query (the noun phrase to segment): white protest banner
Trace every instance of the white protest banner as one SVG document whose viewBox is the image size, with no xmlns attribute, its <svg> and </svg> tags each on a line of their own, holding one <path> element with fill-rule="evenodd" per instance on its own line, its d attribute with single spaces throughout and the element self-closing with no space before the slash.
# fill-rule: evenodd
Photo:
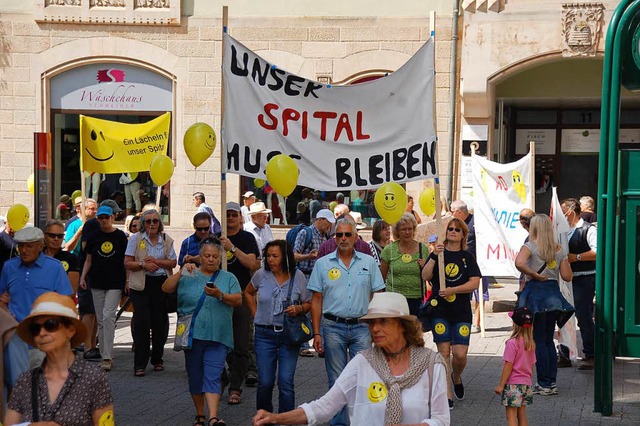
<svg viewBox="0 0 640 426">
<path fill-rule="evenodd" d="M 521 276 L 514 263 L 515 259 L 528 233 L 519 224 L 519 213 L 521 209 L 531 206 L 530 169 L 530 153 L 516 162 L 504 164 L 496 163 L 472 154 L 473 164 L 473 195 L 477 261 L 483 275 L 492 276 L 509 276 L 516 277 Z"/>
<path fill-rule="evenodd" d="M 571 228 L 562 210 L 557 194 L 557 187 L 552 187 L 552 196 L 550 214 L 556 240 L 566 254 L 568 252 L 568 234 Z M 556 334 L 556 338 L 560 344 L 562 344 L 569 348 L 569 355 L 572 360 L 576 360 L 577 352 L 576 319 L 574 314 L 567 322 Z M 574 305 L 572 283 L 564 281 L 561 277 L 559 280 L 559 286 L 562 294 L 571 305 Z"/>
<path fill-rule="evenodd" d="M 265 180 L 266 163 L 274 156 L 281 153 L 291 156 L 297 162 L 300 173 L 298 184 L 322 190 L 355 190 L 376 187 L 390 181 L 403 182 L 436 177 L 435 151 L 436 147 L 433 119 L 433 81 L 434 77 L 433 42 L 429 41 L 400 69 L 378 80 L 351 86 L 334 86 L 313 81 L 292 74 L 269 63 L 225 33 L 223 70 L 225 95 L 222 138 L 226 151 L 226 171 Z"/>
</svg>

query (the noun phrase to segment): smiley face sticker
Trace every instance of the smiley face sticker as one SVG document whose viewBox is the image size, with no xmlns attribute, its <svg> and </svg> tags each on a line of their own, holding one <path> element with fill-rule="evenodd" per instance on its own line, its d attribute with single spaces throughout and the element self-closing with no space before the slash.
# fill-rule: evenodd
<svg viewBox="0 0 640 426">
<path fill-rule="evenodd" d="M 445 273 L 446 277 L 452 278 L 456 277 L 459 273 L 459 268 L 457 264 L 453 263 L 450 263 L 445 266 Z"/>
<path fill-rule="evenodd" d="M 185 324 L 181 323 L 180 325 L 179 323 L 176 329 L 176 334 L 180 336 L 181 335 L 185 332 L 186 328 Z"/>
<path fill-rule="evenodd" d="M 367 392 L 367 396 L 370 402 L 374 403 L 378 403 L 386 399 L 388 393 L 385 385 L 381 382 L 372 382 L 369 386 Z"/>
<path fill-rule="evenodd" d="M 69 266 L 68 262 L 64 261 L 61 261 L 61 263 L 65 272 L 67 272 L 69 268 Z"/>
<path fill-rule="evenodd" d="M 330 280 L 334 281 L 340 278 L 341 274 L 340 270 L 337 268 L 333 268 L 328 271 L 328 276 Z"/>
<path fill-rule="evenodd" d="M 555 259 L 550 262 L 547 263 L 547 268 L 551 270 L 555 269 L 557 267 L 557 263 Z"/>
<path fill-rule="evenodd" d="M 114 414 L 112 410 L 104 412 L 100 417 L 99 420 L 99 426 L 115 426 Z"/>
<path fill-rule="evenodd" d="M 101 248 L 102 253 L 106 254 L 110 254 L 113 250 L 113 243 L 109 241 L 106 241 L 102 243 Z"/>
<path fill-rule="evenodd" d="M 434 330 L 437 334 L 441 335 L 445 333 L 446 331 L 446 326 L 442 323 L 438 323 L 434 326 Z"/>
<path fill-rule="evenodd" d="M 452 294 L 449 296 L 445 297 L 445 300 L 450 303 L 455 301 L 456 299 L 456 294 Z"/>
<path fill-rule="evenodd" d="M 466 337 L 469 336 L 470 331 L 469 327 L 465 324 L 464 324 L 459 327 L 459 333 L 462 337 Z"/>
<path fill-rule="evenodd" d="M 228 261 L 232 260 L 234 258 L 234 254 L 230 251 L 226 251 L 226 257 Z"/>
<path fill-rule="evenodd" d="M 402 262 L 405 263 L 410 263 L 413 259 L 412 255 L 410 254 L 403 254 L 401 257 Z"/>
<path fill-rule="evenodd" d="M 144 240 L 140 240 L 139 245 L 138 245 L 141 250 L 144 250 L 146 248 L 146 244 Z"/>
</svg>

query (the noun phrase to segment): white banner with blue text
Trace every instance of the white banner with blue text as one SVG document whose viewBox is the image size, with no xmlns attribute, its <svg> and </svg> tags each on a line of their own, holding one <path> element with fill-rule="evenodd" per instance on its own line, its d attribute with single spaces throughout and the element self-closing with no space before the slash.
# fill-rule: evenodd
<svg viewBox="0 0 640 426">
<path fill-rule="evenodd" d="M 503 164 L 490 161 L 478 156 L 473 155 L 473 199 L 475 222 L 477 262 L 483 275 L 490 276 L 504 276 L 519 277 L 520 273 L 516 269 L 514 261 L 527 236 L 527 232 L 519 223 L 519 211 L 526 207 L 531 208 L 531 197 L 530 176 L 531 171 L 529 154 L 517 161 L 512 163 Z"/>
<path fill-rule="evenodd" d="M 434 54 L 432 40 L 428 41 L 398 70 L 376 80 L 350 86 L 336 86 L 316 82 L 293 74 L 265 60 L 225 33 L 223 70 L 224 82 L 224 116 L 221 133 L 226 156 L 225 167 L 228 172 L 265 180 L 265 168 L 270 158 L 281 153 L 288 155 L 296 161 L 300 172 L 298 184 L 321 190 L 353 190 L 377 187 L 391 180 L 398 183 L 436 177 L 436 140 L 433 120 Z"/>
</svg>

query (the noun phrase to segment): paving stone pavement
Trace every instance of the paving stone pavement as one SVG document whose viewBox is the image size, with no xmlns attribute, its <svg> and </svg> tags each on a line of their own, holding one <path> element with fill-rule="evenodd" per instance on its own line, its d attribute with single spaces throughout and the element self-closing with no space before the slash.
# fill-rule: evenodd
<svg viewBox="0 0 640 426">
<path fill-rule="evenodd" d="M 188 390 L 183 354 L 172 351 L 175 315 L 172 315 L 170 336 L 165 351 L 165 372 L 154 372 L 148 367 L 146 377 L 138 378 L 133 376 L 133 354 L 131 350 L 132 340 L 129 325 L 130 314 L 125 313 L 118 323 L 115 342 L 115 365 L 109 375 L 114 395 L 117 425 L 192 425 L 195 413 Z M 614 365 L 614 395 L 613 416 L 605 417 L 593 412 L 593 372 L 568 368 L 558 369 L 558 396 L 535 396 L 533 405 L 526 408 L 530 425 L 579 425 L 640 424 L 640 359 L 617 359 Z M 499 397 L 493 393 L 501 372 L 504 343 L 511 332 L 511 321 L 506 313 L 486 313 L 486 337 L 473 333 L 469 351 L 469 361 L 463 376 L 466 392 L 464 401 L 456 401 L 451 420 L 451 425 L 505 424 L 506 418 Z M 326 392 L 327 386 L 324 359 L 316 358 L 299 358 L 295 384 L 297 404 L 318 398 Z M 255 411 L 255 388 L 245 388 L 242 403 L 236 406 L 227 405 L 225 396 L 221 402 L 219 415 L 230 425 L 250 425 Z M 516 285 L 507 284 L 501 288 L 491 290 L 491 300 L 507 300 L 512 297 Z M 435 349 L 430 333 L 426 335 L 427 345 Z M 277 399 L 277 388 L 273 396 Z"/>
</svg>

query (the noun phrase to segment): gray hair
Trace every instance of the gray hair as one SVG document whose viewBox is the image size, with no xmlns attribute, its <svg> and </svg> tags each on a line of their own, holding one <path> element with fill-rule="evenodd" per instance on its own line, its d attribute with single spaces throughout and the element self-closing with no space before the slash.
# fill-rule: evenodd
<svg viewBox="0 0 640 426">
<path fill-rule="evenodd" d="M 56 225 L 61 226 L 64 230 L 64 224 L 61 220 L 57 219 L 51 219 L 47 221 L 44 227 L 44 232 L 47 232 L 51 227 Z"/>
<path fill-rule="evenodd" d="M 465 214 L 469 214 L 468 208 L 466 203 L 464 201 L 460 200 L 456 200 L 451 203 L 451 210 L 454 211 L 460 211 Z"/>
<path fill-rule="evenodd" d="M 413 214 L 405 212 L 401 217 L 396 223 L 392 225 L 392 234 L 395 240 L 399 239 L 399 234 L 398 229 L 402 226 L 408 224 L 412 225 L 414 237 L 418 225 L 416 220 Z"/>
<path fill-rule="evenodd" d="M 584 204 L 588 209 L 593 210 L 594 208 L 595 203 L 593 198 L 589 196 L 584 196 L 580 198 L 580 204 Z"/>
<path fill-rule="evenodd" d="M 347 225 L 352 227 L 354 233 L 357 233 L 357 227 L 355 222 L 351 216 L 346 216 L 342 218 L 341 218 L 336 221 L 336 225 L 335 228 L 336 229 L 341 225 Z"/>
<path fill-rule="evenodd" d="M 222 244 L 218 238 L 212 237 L 207 237 L 200 242 L 199 249 L 199 254 L 202 254 L 205 248 L 208 247 L 212 247 L 216 249 L 217 249 L 221 256 L 224 254 L 224 250 Z"/>
<path fill-rule="evenodd" d="M 158 232 L 161 233 L 164 231 L 164 225 L 160 214 L 157 210 L 153 209 L 150 209 L 143 212 L 140 218 L 141 226 L 143 230 L 144 228 L 146 217 L 155 214 L 158 216 L 159 222 Z"/>
<path fill-rule="evenodd" d="M 90 204 L 92 204 L 92 203 L 97 205 L 98 204 L 97 201 L 91 198 L 86 198 L 84 201 L 84 202 L 83 206 L 86 207 Z"/>
</svg>

